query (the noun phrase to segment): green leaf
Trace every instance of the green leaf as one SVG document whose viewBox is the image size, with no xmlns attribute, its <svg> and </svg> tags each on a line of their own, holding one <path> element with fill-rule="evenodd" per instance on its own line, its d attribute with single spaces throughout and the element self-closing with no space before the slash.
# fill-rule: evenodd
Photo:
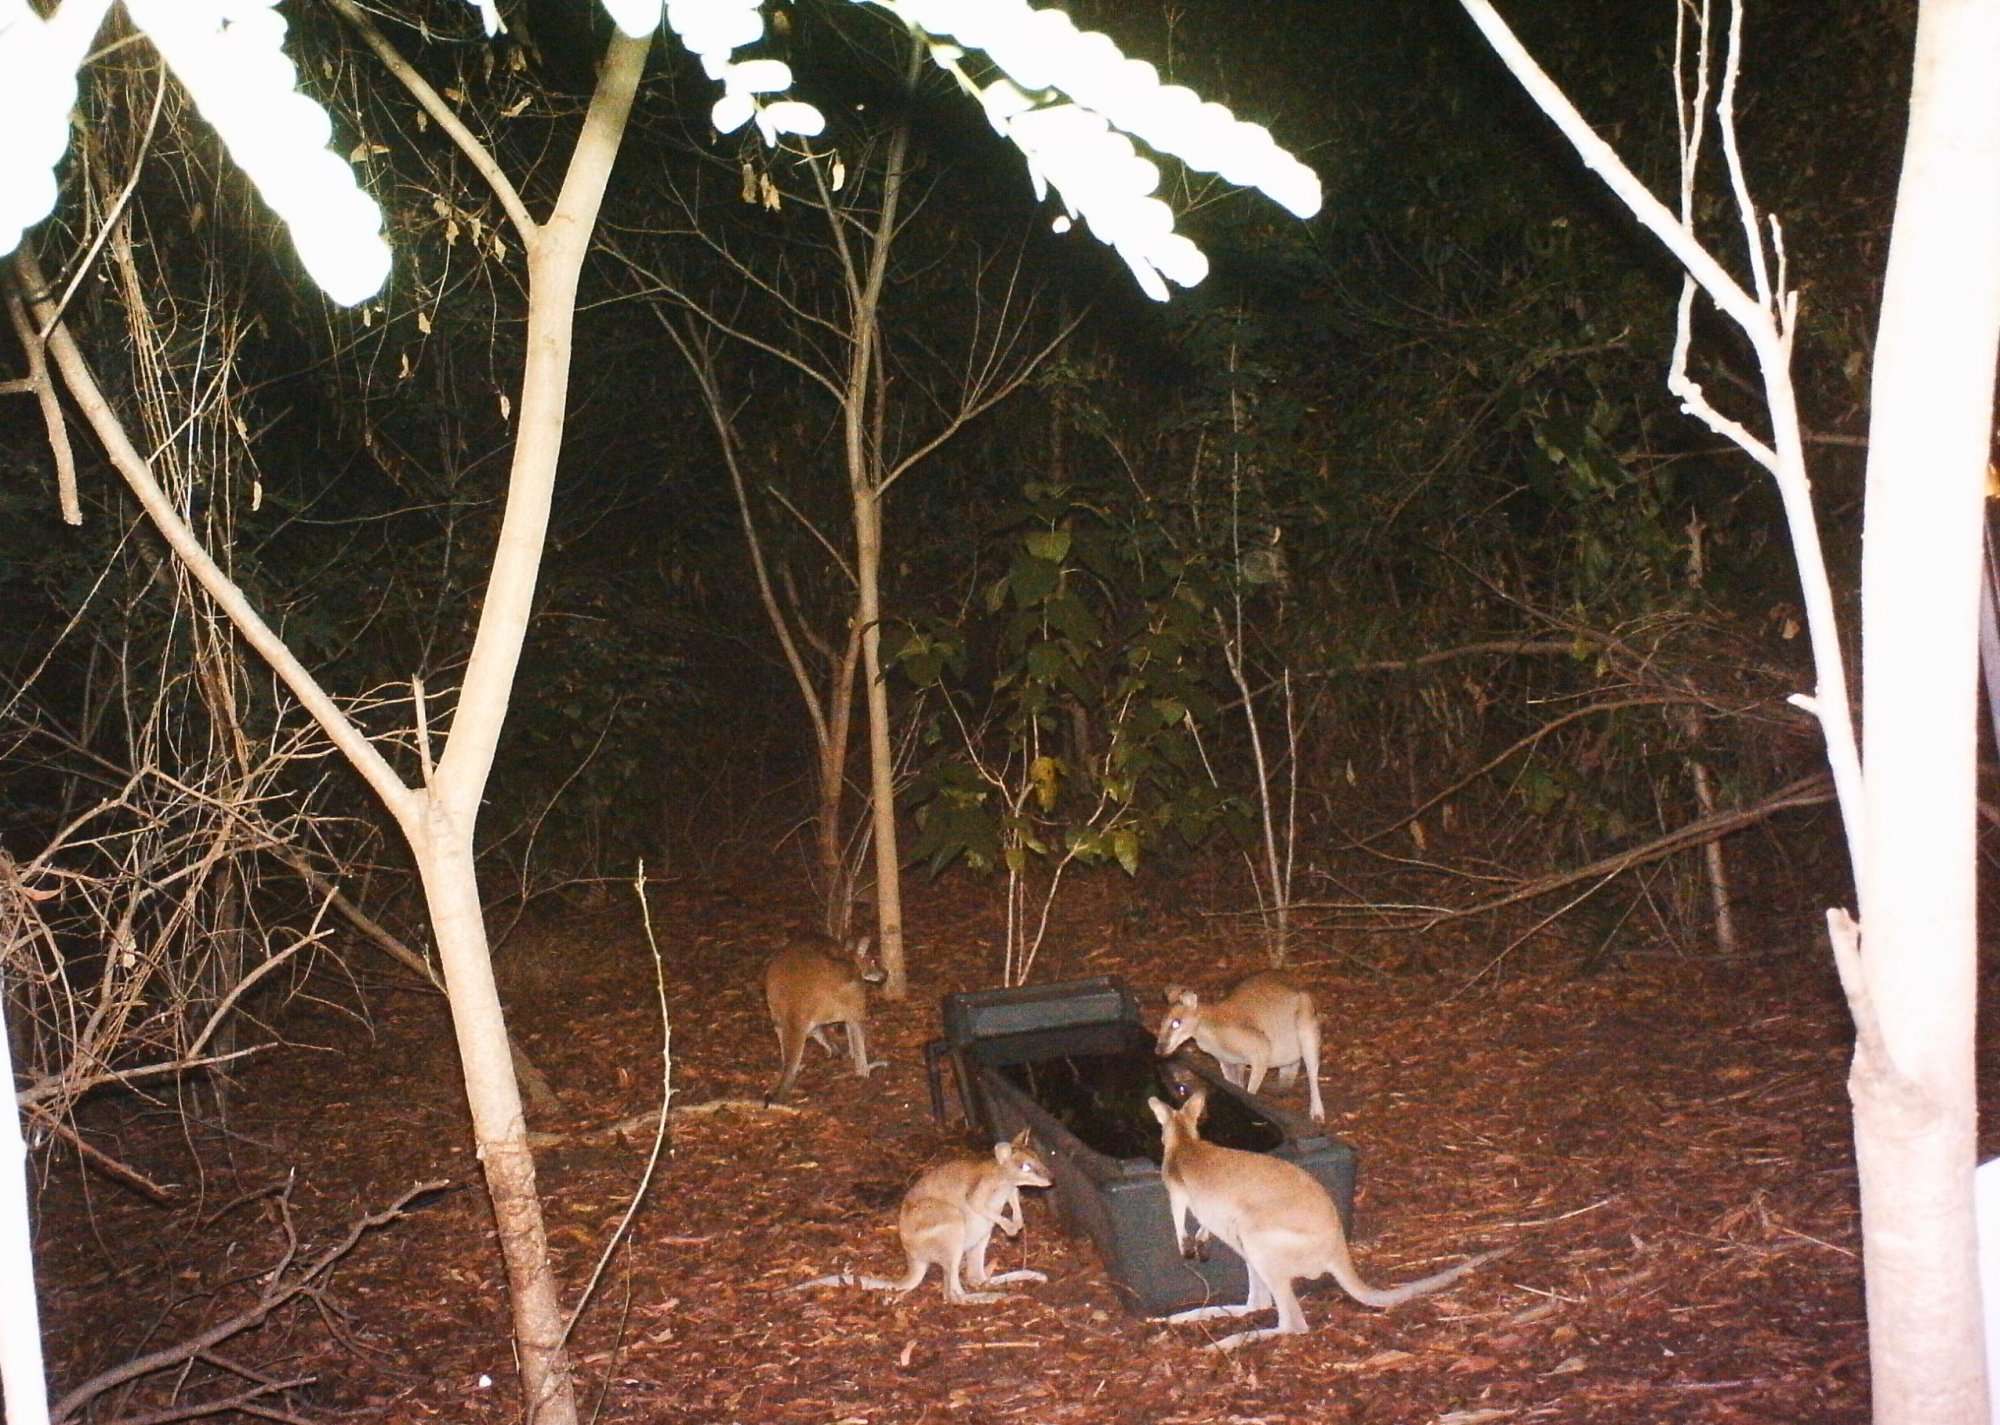
<svg viewBox="0 0 2000 1425">
<path fill-rule="evenodd" d="M 1007 577 L 1010 592 L 1016 607 L 1024 608 L 1043 603 L 1056 589 L 1060 581 L 1060 566 L 1052 561 L 1028 556 L 1016 560 Z"/>
<path fill-rule="evenodd" d="M 1052 642 L 1043 642 L 1029 649 L 1026 655 L 1026 664 L 1030 676 L 1042 682 L 1050 682 L 1059 679 L 1070 662 L 1069 655 L 1062 645 Z"/>
<path fill-rule="evenodd" d="M 1025 536 L 1024 543 L 1029 553 L 1036 558 L 1059 564 L 1066 558 L 1070 548 L 1072 536 L 1068 530 L 1033 531 Z"/>
<path fill-rule="evenodd" d="M 1050 600 L 1047 606 L 1047 612 L 1052 623 L 1067 637 L 1079 644 L 1093 646 L 1103 642 L 1103 629 L 1096 617 L 1076 594 L 1066 589 Z"/>
</svg>

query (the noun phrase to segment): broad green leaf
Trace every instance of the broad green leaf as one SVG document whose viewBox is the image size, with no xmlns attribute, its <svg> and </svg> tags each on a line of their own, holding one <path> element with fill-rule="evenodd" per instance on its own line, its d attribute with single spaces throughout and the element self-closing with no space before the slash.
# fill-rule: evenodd
<svg viewBox="0 0 2000 1425">
<path fill-rule="evenodd" d="M 1039 559 L 1059 564 L 1068 556 L 1072 537 L 1068 530 L 1033 531 L 1025 536 L 1024 543 L 1029 553 Z"/>
<path fill-rule="evenodd" d="M 1139 839 L 1135 827 L 1121 826 L 1113 830 L 1111 838 L 1113 851 L 1120 865 L 1128 875 L 1136 875 L 1139 862 Z"/>
<path fill-rule="evenodd" d="M 1067 650 L 1060 644 L 1052 642 L 1043 642 L 1029 649 L 1026 655 L 1026 663 L 1030 676 L 1043 682 L 1053 681 L 1061 676 L 1070 661 Z"/>
<path fill-rule="evenodd" d="M 1015 606 L 1025 608 L 1042 603 L 1055 591 L 1060 581 L 1060 566 L 1053 562 L 1031 556 L 1025 556 L 1016 560 L 1007 577 L 1007 581 Z"/>
</svg>

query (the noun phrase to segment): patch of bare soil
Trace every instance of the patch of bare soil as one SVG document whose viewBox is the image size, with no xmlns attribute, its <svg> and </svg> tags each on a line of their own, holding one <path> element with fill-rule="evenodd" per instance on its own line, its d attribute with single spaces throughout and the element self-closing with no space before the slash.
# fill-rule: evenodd
<svg viewBox="0 0 2000 1425">
<path fill-rule="evenodd" d="M 864 1082 L 812 1048 L 791 1113 L 739 1108 L 677 1115 L 654 1182 L 572 1341 L 587 1407 L 602 1421 L 911 1422 L 930 1419 L 1111 1422 L 1862 1421 L 1868 1413 L 1855 1180 L 1844 1089 L 1851 1035 L 1823 954 L 1724 968 L 1669 956 L 1633 956 L 1601 976 L 1376 977 L 1335 946 L 1305 946 L 1297 965 L 1324 1014 L 1327 1125 L 1360 1153 L 1356 1255 L 1370 1280 L 1391 1285 L 1490 1246 L 1514 1250 L 1442 1295 L 1377 1313 L 1326 1287 L 1304 1298 L 1312 1332 L 1225 1355 L 1200 1350 L 1231 1324 L 1164 1326 L 1128 1315 L 1088 1244 L 1062 1235 L 1049 1203 L 1030 1200 L 1023 1237 L 994 1243 L 993 1267 L 1033 1266 L 1051 1277 L 992 1306 L 947 1306 L 934 1275 L 909 1296 L 786 1286 L 836 1269 L 899 1274 L 894 1203 L 920 1168 L 971 1145 L 961 1124 L 932 1122 L 921 1054 L 943 993 L 993 983 L 999 915 L 985 887 L 916 887 L 910 911 L 911 998 L 876 1007 L 871 1038 L 892 1065 Z M 372 1025 L 331 1007 L 291 1011 L 288 1047 L 245 1070 L 224 1134 L 159 1109 L 101 1108 L 99 1142 L 179 1190 L 165 1209 L 57 1163 L 40 1188 L 38 1246 L 55 1391 L 241 1309 L 287 1252 L 283 1183 L 302 1261 L 422 1179 L 453 1185 L 362 1240 L 304 1297 L 220 1352 L 306 1386 L 266 1402 L 306 1419 L 505 1421 L 519 1418 L 501 1265 L 471 1146 L 449 1026 L 434 997 L 377 993 Z M 650 1128 L 606 1131 L 659 1104 L 663 1059 L 655 971 L 636 909 L 613 908 L 523 928 L 503 951 L 502 979 L 518 1038 L 561 1095 L 561 1111 L 533 1121 L 553 1251 L 573 1295 L 628 1206 L 651 1146 Z M 759 970 L 809 919 L 754 878 L 656 889 L 676 1105 L 759 1098 L 776 1078 L 777 1046 L 761 1001 Z M 1070 894 L 1037 976 L 1123 975 L 1153 1013 L 1165 981 L 1217 988 L 1259 965 L 1256 939 L 1237 923 L 1107 879 Z M 205 1366 L 184 1383 L 184 1399 L 227 1393 Z M 159 1408 L 167 1396 L 155 1386 L 102 1410 Z"/>
</svg>

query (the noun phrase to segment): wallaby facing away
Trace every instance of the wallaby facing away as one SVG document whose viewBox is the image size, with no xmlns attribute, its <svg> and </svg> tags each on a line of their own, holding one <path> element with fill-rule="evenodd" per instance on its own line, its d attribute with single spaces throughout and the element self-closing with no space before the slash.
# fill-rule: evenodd
<svg viewBox="0 0 2000 1425">
<path fill-rule="evenodd" d="M 1022 1187 L 1048 1187 L 1051 1181 L 1045 1162 L 1030 1145 L 1027 1129 L 1011 1140 L 996 1144 L 991 1156 L 958 1158 L 926 1170 L 907 1191 L 899 1208 L 898 1229 L 909 1267 L 901 1280 L 844 1273 L 819 1277 L 790 1288 L 794 1290 L 827 1285 L 845 1285 L 907 1293 L 921 1283 L 932 1263 L 940 1268 L 946 1300 L 958 1304 L 996 1301 L 1006 1293 L 964 1289 L 959 1277 L 963 1265 L 965 1282 L 974 1288 L 1015 1281 L 1047 1281 L 1045 1274 L 1027 1268 L 988 1275 L 984 1257 L 995 1226 L 1011 1237 L 1019 1234 L 1023 1223 L 1020 1196 Z"/>
<path fill-rule="evenodd" d="M 1307 1074 L 1311 1120 L 1321 1123 L 1325 1117 L 1319 1083 L 1319 1025 L 1310 994 L 1284 973 L 1266 970 L 1247 977 L 1223 1000 L 1204 1005 L 1195 992 L 1174 985 L 1166 990 L 1169 1007 L 1158 1032 L 1157 1053 L 1164 1058 L 1191 1039 L 1197 1047 L 1215 1057 L 1225 1077 L 1255 1095 L 1269 1069 L 1279 1070 L 1279 1086 L 1289 1088 L 1302 1064 Z"/>
<path fill-rule="evenodd" d="M 1226 1350 L 1274 1335 L 1302 1333 L 1308 1329 L 1292 1283 L 1330 1273 L 1344 1290 L 1366 1305 L 1384 1309 L 1442 1289 L 1501 1252 L 1489 1252 L 1444 1271 L 1392 1289 L 1378 1290 L 1362 1280 L 1355 1268 L 1338 1208 L 1324 1186 L 1298 1165 L 1269 1155 L 1225 1148 L 1201 1141 L 1197 1129 L 1207 1096 L 1198 1088 L 1177 1111 L 1156 1097 L 1148 1102 L 1164 1133 L 1163 1172 L 1177 1243 L 1185 1256 L 1190 1247 L 1184 1224 L 1190 1211 L 1203 1229 L 1235 1250 L 1246 1261 L 1249 1299 L 1241 1306 L 1215 1305 L 1179 1312 L 1165 1318 L 1172 1322 L 1241 1316 L 1276 1306 L 1278 1325 L 1235 1333 L 1213 1343 L 1211 1349 Z"/>
<path fill-rule="evenodd" d="M 872 949 L 872 937 L 860 937 L 851 947 L 852 962 L 844 964 L 814 948 L 794 948 L 778 954 L 766 967 L 764 979 L 766 1000 L 778 1037 L 783 1068 L 781 1079 L 769 1096 L 774 1101 L 789 1093 L 800 1071 L 806 1040 L 812 1039 L 831 1055 L 834 1048 L 822 1025 L 844 1024 L 849 1052 L 857 1075 L 866 1078 L 873 1069 L 886 1066 L 886 1061 L 870 1061 L 866 1044 L 866 984 L 881 982 L 886 977 Z"/>
</svg>

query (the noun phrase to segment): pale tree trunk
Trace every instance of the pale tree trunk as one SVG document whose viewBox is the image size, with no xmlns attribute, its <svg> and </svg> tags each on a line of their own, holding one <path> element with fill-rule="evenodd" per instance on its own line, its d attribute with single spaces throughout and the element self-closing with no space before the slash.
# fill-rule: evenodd
<svg viewBox="0 0 2000 1425">
<path fill-rule="evenodd" d="M 890 256 L 905 216 L 901 208 L 910 138 L 907 122 L 896 122 L 881 145 L 880 186 L 843 180 L 842 164 L 829 151 L 784 168 L 808 175 L 812 192 L 789 198 L 816 208 L 827 221 L 824 247 L 836 266 L 845 300 L 844 321 L 817 315 L 817 302 L 749 266 L 724 243 L 708 241 L 709 254 L 724 270 L 739 273 L 747 289 L 771 299 L 791 340 L 766 338 L 740 324 L 733 306 L 701 298 L 687 281 L 609 248 L 648 288 L 696 318 L 685 327 L 663 322 L 697 378 L 730 466 L 762 600 L 813 725 L 819 782 L 818 860 L 830 886 L 851 886 L 860 873 L 843 828 L 846 772 L 857 660 L 867 721 L 869 840 L 874 862 L 876 935 L 890 999 L 904 999 L 908 987 L 894 794 L 894 738 L 881 655 L 886 500 L 893 486 L 984 412 L 1017 390 L 1072 331 L 1078 319 L 1066 318 L 1045 345 L 1031 347 L 1022 342 L 1031 295 L 1017 313 L 1021 267 L 974 301 L 980 316 L 963 357 L 954 400 L 933 389 L 924 394 L 943 418 L 925 435 L 921 419 L 888 420 L 891 374 L 882 329 Z M 832 670 L 823 698 L 807 671 L 794 639 L 809 636 L 802 617 L 788 621 L 767 577 L 736 461 L 731 413 L 743 403 L 723 396 L 707 351 L 712 336 L 725 336 L 789 367 L 831 397 L 841 411 L 843 468 L 856 549 L 852 565 L 816 529 L 813 533 L 855 588 L 854 620 L 841 638 L 813 642 Z M 913 95 L 927 54 L 921 37 L 912 34 L 902 76 L 904 91 Z M 682 196 L 694 238 L 702 239 L 699 205 Z M 990 264 L 981 258 L 970 279 L 975 294 L 984 283 Z M 756 178 L 773 200 L 780 193 L 771 169 Z"/>
<path fill-rule="evenodd" d="M 1976 1115 L 1974 1037 L 1978 982 L 1975 904 L 1976 668 L 1984 476 L 1992 436 L 1996 345 L 2000 338 L 2000 5 L 1990 0 L 1925 0 L 1919 9 L 1914 85 L 1873 369 L 1862 570 L 1865 822 L 1861 864 L 1861 953 L 1848 941 L 1840 963 L 1859 1032 L 1849 1087 L 1854 1103 L 1875 1420 L 1973 1425 L 1987 1415 L 1973 1208 Z"/>
<path fill-rule="evenodd" d="M 1710 902 L 1716 949 L 1722 956 L 1732 958 L 1739 953 L 1739 940 L 1735 928 L 1731 883 L 1721 836 L 1709 840 L 1703 848 L 1705 880 Z M 1698 756 L 1705 723 L 1699 711 L 1691 707 L 1683 711 L 1680 722 L 1691 752 L 1688 766 L 1698 812 L 1703 819 L 1712 818 L 1724 810 L 1716 794 L 1714 778 L 1706 763 Z"/>
<path fill-rule="evenodd" d="M 521 230 L 529 261 L 529 318 L 517 440 L 503 522 L 473 648 L 444 751 L 433 772 L 427 733 L 421 739 L 425 785 L 410 788 L 303 666 L 182 522 L 102 393 L 67 329 L 57 322 L 47 342 L 71 395 L 165 539 L 254 650 L 265 659 L 392 812 L 413 849 L 430 909 L 461 1059 L 476 1144 L 499 1230 L 528 1417 L 547 1425 L 573 1425 L 577 1417 L 560 1298 L 548 1253 L 521 1101 L 493 976 L 474 864 L 475 825 L 525 635 L 548 519 L 562 433 L 578 274 L 648 51 L 647 41 L 614 40 L 557 201 L 546 223 L 536 224 L 483 149 L 473 156 Z M 332 0 L 432 113 L 463 145 L 470 140 L 447 106 L 414 74 L 348 0 Z M 17 261 L 39 323 L 55 317 L 41 273 L 24 249 Z"/>
<path fill-rule="evenodd" d="M 886 977 L 883 994 L 893 1001 L 907 997 L 907 970 L 904 951 L 888 698 L 880 661 L 880 571 L 882 538 L 881 495 L 872 485 L 857 481 L 854 488 L 854 518 L 857 540 L 858 615 L 862 634 L 863 676 L 868 718 L 868 742 L 876 876 L 877 936 Z"/>
<path fill-rule="evenodd" d="M 1976 944 L 1974 909 L 1975 684 L 1983 482 L 1992 433 L 1996 350 L 2000 345 L 2000 9 L 1995 0 L 1921 0 L 1911 109 L 1873 375 L 1862 576 L 1865 758 L 1856 754 L 1830 589 L 1816 531 L 1789 368 L 1797 295 L 1774 283 L 1735 145 L 1731 111 L 1740 45 L 1740 10 L 1733 10 L 1718 110 L 1728 171 L 1750 249 L 1756 296 L 1744 291 L 1701 246 L 1690 227 L 1692 176 L 1708 82 L 1708 4 L 1700 6 L 1697 102 L 1683 111 L 1683 217 L 1677 221 L 1587 125 L 1484 0 L 1460 0 L 1504 62 L 1599 175 L 1752 342 L 1765 378 L 1773 433 L 1768 445 L 1714 409 L 1686 371 L 1692 285 L 1683 301 L 1670 386 L 1689 410 L 1772 470 L 1786 507 L 1818 676 L 1814 694 L 1794 699 L 1820 718 L 1860 894 L 1861 924 L 1837 909 L 1828 914 L 1835 958 L 1855 1021 L 1857 1046 L 1851 1074 L 1875 1417 L 1881 1425 L 1976 1425 L 1988 1417 L 1974 1218 Z"/>
<path fill-rule="evenodd" d="M 880 315 L 890 252 L 896 232 L 909 138 L 907 121 L 895 129 L 886 158 L 881 203 L 866 271 L 852 289 L 851 351 L 843 407 L 843 426 L 856 540 L 857 617 L 860 627 L 869 756 L 874 853 L 877 942 L 885 975 L 884 994 L 890 1000 L 906 999 L 908 987 L 900 892 L 900 860 L 894 801 L 894 762 L 887 688 L 881 670 L 880 648 L 883 505 L 888 484 L 882 447 L 887 374 L 880 345 Z M 924 51 L 913 41 L 905 75 L 905 90 L 913 94 Z"/>
</svg>

